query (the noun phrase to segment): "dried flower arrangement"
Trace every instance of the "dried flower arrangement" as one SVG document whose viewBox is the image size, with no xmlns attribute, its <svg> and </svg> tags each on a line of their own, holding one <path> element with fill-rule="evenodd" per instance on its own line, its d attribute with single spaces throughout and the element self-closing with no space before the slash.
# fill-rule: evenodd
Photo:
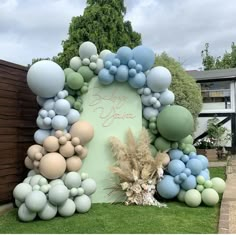
<svg viewBox="0 0 236 235">
<path fill-rule="evenodd" d="M 163 168 L 167 165 L 169 161 L 169 157 L 167 153 L 158 153 L 154 159 L 152 156 L 149 147 L 150 142 L 149 137 L 147 130 L 143 127 L 137 142 L 135 139 L 130 129 L 128 130 L 127 135 L 127 144 L 123 144 L 118 138 L 114 137 L 110 137 L 110 142 L 112 150 L 114 156 L 117 160 L 116 166 L 111 166 L 111 171 L 115 174 L 119 176 L 120 182 L 118 186 L 120 190 L 124 191 L 126 195 L 125 204 L 128 205 L 132 204 L 141 205 L 152 205 L 160 207 L 167 205 L 158 202 L 154 197 L 157 182 L 161 180 L 163 176 Z"/>
</svg>

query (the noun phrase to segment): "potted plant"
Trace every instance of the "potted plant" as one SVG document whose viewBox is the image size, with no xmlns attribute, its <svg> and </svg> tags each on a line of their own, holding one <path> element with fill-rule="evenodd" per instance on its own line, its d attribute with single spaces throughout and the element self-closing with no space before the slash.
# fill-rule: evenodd
<svg viewBox="0 0 236 235">
<path fill-rule="evenodd" d="M 214 160 L 221 159 L 223 155 L 226 155 L 226 151 L 225 146 L 231 138 L 232 136 L 230 132 L 226 127 L 219 125 L 219 118 L 215 117 L 213 118 L 208 120 L 207 125 L 207 136 L 200 140 L 199 140 L 195 143 L 195 147 L 198 149 L 198 153 L 200 153 L 207 156 L 209 160 Z"/>
</svg>

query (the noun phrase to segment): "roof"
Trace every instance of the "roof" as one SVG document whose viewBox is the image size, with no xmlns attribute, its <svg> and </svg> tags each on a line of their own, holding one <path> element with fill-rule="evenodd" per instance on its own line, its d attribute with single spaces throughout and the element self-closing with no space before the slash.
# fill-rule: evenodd
<svg viewBox="0 0 236 235">
<path fill-rule="evenodd" d="M 231 80 L 236 80 L 236 68 L 232 68 L 228 69 L 220 69 L 216 70 L 198 71 L 185 71 L 194 78 L 195 78 L 197 82 L 204 82 L 211 81 L 216 80 L 214 81 Z"/>
</svg>

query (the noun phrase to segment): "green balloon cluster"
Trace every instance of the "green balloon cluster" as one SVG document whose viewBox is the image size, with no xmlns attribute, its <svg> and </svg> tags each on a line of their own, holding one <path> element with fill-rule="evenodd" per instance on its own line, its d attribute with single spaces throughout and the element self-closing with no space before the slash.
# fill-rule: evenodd
<svg viewBox="0 0 236 235">
<path fill-rule="evenodd" d="M 27 178 L 21 183 L 16 186 L 13 191 L 13 195 L 15 199 L 15 205 L 19 208 L 18 213 L 19 219 L 23 221 L 28 222 L 34 220 L 38 214 L 40 219 L 45 220 L 49 220 L 55 217 L 57 213 L 61 216 L 64 217 L 72 216 L 76 211 L 79 213 L 86 213 L 90 209 L 91 205 L 91 200 L 90 196 L 96 191 L 96 183 L 92 178 L 88 178 L 88 174 L 84 173 L 73 172 L 65 173 L 61 179 L 57 179 L 49 181 L 41 175 L 37 174 L 32 169 L 29 173 Z"/>
<path fill-rule="evenodd" d="M 225 187 L 225 181 L 219 177 L 215 177 L 210 180 L 206 180 L 203 176 L 199 175 L 197 178 L 197 185 L 195 189 L 191 189 L 187 191 L 181 189 L 177 197 L 179 201 L 184 202 L 189 206 L 192 207 L 197 207 L 202 203 L 203 203 L 208 206 L 215 206 L 219 201 L 219 194 L 223 194 Z"/>
<path fill-rule="evenodd" d="M 68 91 L 69 96 L 65 98 L 69 101 L 72 107 L 80 112 L 83 111 L 81 95 L 85 94 L 88 90 L 88 86 L 91 79 L 97 75 L 104 66 L 103 60 L 97 55 L 97 48 L 93 43 L 89 42 L 85 42 L 80 45 L 79 52 L 79 56 L 72 57 L 70 61 L 69 68 L 64 68 L 65 80 L 65 85 L 64 89 Z"/>
</svg>

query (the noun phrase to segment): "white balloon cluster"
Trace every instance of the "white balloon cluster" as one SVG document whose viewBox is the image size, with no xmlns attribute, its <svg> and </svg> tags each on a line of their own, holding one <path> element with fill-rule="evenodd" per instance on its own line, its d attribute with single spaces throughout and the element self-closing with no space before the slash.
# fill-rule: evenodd
<svg viewBox="0 0 236 235">
<path fill-rule="evenodd" d="M 151 69 L 151 70 L 147 72 L 147 86 L 143 88 L 137 90 L 138 94 L 142 95 L 141 96 L 141 100 L 143 105 L 143 116 L 146 120 L 150 120 L 153 117 L 157 117 L 159 113 L 165 106 L 173 104 L 175 99 L 174 93 L 168 89 L 171 83 L 171 75 L 169 71 L 169 70 L 164 67 L 160 66 L 158 66 Z"/>
<path fill-rule="evenodd" d="M 32 170 L 28 173 L 28 177 L 23 181 L 24 182 L 19 184 L 14 188 L 13 195 L 15 199 L 15 205 L 19 208 L 18 213 L 20 220 L 27 222 L 35 219 L 37 215 L 43 220 L 49 220 L 55 217 L 57 213 L 64 217 L 68 217 L 73 215 L 76 211 L 79 213 L 85 213 L 90 209 L 91 205 L 91 201 L 90 197 L 96 190 L 96 182 L 91 178 L 89 178 L 87 173 L 79 173 L 74 171 L 72 172 L 66 173 L 59 179 L 49 181 L 41 175 L 36 173 L 36 172 Z"/>
</svg>

